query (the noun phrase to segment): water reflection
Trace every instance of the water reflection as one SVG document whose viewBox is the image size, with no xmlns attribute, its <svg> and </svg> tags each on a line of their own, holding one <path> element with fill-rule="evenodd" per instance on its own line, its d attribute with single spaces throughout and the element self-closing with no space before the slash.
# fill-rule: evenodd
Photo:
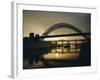
<svg viewBox="0 0 100 80">
<path fill-rule="evenodd" d="M 26 38 L 24 39 L 23 58 L 23 68 L 26 69 L 40 68 L 44 68 L 59 67 L 77 66 L 81 66 L 90 65 L 90 41 L 87 41 L 83 39 L 69 40 L 59 40 L 47 41 L 39 40 L 38 38 L 32 39 L 34 38 Z"/>
<path fill-rule="evenodd" d="M 79 53 L 71 53 L 73 54 L 67 53 L 68 54 L 64 53 L 62 54 L 60 53 L 50 53 L 43 55 L 44 58 L 50 60 L 48 59 L 53 59 L 66 60 L 73 60 L 78 58 L 79 57 Z"/>
<path fill-rule="evenodd" d="M 69 54 L 67 51 L 67 49 L 64 49 L 64 52 L 62 54 L 62 47 L 61 49 L 57 49 L 57 51 L 56 53 L 56 49 L 52 49 L 51 52 L 51 53 L 44 54 L 43 57 L 43 58 L 48 59 L 58 59 L 67 60 L 71 60 L 78 59 L 80 52 L 80 48 L 79 50 L 78 48 L 76 53 L 76 49 L 71 49 Z"/>
</svg>

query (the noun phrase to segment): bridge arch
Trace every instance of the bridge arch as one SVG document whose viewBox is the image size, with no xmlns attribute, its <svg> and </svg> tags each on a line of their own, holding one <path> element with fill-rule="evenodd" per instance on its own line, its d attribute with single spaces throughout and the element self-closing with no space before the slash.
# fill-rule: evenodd
<svg viewBox="0 0 100 80">
<path fill-rule="evenodd" d="M 73 25 L 66 23 L 57 23 L 59 24 L 55 24 L 48 28 L 41 36 L 47 36 L 52 32 L 57 29 L 64 28 L 70 29 L 78 33 L 82 33 L 82 31 L 80 29 Z M 87 38 L 86 35 L 81 35 L 85 38 Z"/>
<path fill-rule="evenodd" d="M 57 23 L 59 24 L 55 24 L 53 25 L 45 31 L 42 35 L 42 36 L 46 36 L 50 34 L 52 32 L 57 29 L 64 28 L 70 29 L 78 33 L 82 33 L 82 31 L 75 26 L 70 24 L 64 23 Z"/>
</svg>

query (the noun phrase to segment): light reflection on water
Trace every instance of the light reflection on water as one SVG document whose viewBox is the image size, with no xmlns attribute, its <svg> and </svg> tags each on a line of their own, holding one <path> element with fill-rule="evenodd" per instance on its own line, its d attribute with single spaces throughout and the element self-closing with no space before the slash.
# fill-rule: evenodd
<svg viewBox="0 0 100 80">
<path fill-rule="evenodd" d="M 75 49 L 71 49 L 70 52 L 66 52 L 68 51 L 65 49 L 63 51 L 65 52 L 62 53 L 62 49 L 57 49 L 59 51 L 55 52 L 56 50 L 56 49 L 52 49 L 51 52 L 44 55 L 43 56 L 44 59 L 49 59 L 47 60 L 52 59 L 58 59 L 59 60 L 60 59 L 65 60 L 69 60 L 78 59 L 80 53 L 80 49 L 77 49 L 77 53 Z"/>
</svg>

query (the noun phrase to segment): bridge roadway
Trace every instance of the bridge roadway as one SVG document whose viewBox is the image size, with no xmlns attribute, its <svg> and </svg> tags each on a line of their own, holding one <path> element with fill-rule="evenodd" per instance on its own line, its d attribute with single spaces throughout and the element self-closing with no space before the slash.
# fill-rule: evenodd
<svg viewBox="0 0 100 80">
<path fill-rule="evenodd" d="M 59 37 L 66 37 L 70 36 L 68 37 L 73 36 L 81 36 L 85 37 L 90 36 L 90 33 L 75 33 L 73 34 L 65 34 L 57 35 L 53 35 L 41 36 L 37 37 L 40 38 L 46 38 Z"/>
</svg>

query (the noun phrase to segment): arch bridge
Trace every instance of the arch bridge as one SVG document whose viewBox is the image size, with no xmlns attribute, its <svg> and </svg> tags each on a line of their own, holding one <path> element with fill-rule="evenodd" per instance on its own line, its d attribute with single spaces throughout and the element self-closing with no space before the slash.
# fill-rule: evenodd
<svg viewBox="0 0 100 80">
<path fill-rule="evenodd" d="M 65 28 L 66 29 L 70 29 L 76 32 L 77 32 L 77 34 L 73 34 L 69 35 L 68 34 L 66 35 L 62 35 L 63 36 L 79 36 L 79 35 L 83 36 L 86 40 L 89 34 L 90 36 L 90 33 L 83 33 L 80 29 L 73 25 L 66 23 L 57 23 L 59 24 L 55 24 L 48 28 L 41 36 L 41 37 L 45 36 L 43 37 L 47 36 L 45 37 L 49 36 L 50 33 L 58 29 Z M 57 36 L 52 35 L 51 37 L 57 37 L 55 36 L 60 37 L 62 36 L 60 35 L 60 36 L 55 35 Z"/>
<path fill-rule="evenodd" d="M 58 37 L 63 37 L 76 36 L 83 36 L 84 38 L 84 40 L 79 39 L 79 40 L 63 40 L 59 41 L 63 44 L 61 44 L 61 49 L 62 47 L 61 53 L 64 53 L 65 46 L 64 48 L 64 42 L 65 42 L 70 45 L 74 45 L 75 47 L 74 48 L 68 47 L 70 48 L 66 48 L 68 53 L 72 52 L 69 50 L 74 49 L 76 50 L 74 50 L 77 54 L 79 47 L 80 49 L 79 45 L 81 45 L 77 43 L 80 42 L 81 42 L 81 44 L 86 42 L 89 41 L 90 41 L 90 33 L 83 33 L 80 29 L 73 25 L 66 23 L 57 23 L 59 24 L 55 24 L 53 25 L 44 32 L 40 37 L 40 38 L 44 39 L 45 38 Z M 49 35 L 50 33 L 58 29 L 62 29 L 60 28 L 70 29 L 78 33 L 73 34 L 69 34 L 57 35 Z M 52 41 L 57 45 L 58 45 L 58 41 Z M 57 51 L 58 47 L 56 47 L 55 52 L 59 52 Z M 72 42 L 74 42 L 74 44 L 70 42 L 74 41 Z"/>
</svg>

